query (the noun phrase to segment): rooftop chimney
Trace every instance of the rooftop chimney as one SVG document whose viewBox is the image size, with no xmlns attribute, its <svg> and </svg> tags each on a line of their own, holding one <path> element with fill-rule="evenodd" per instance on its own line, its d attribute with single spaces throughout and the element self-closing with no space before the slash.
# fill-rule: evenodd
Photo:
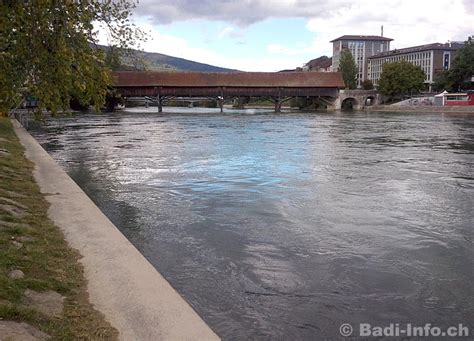
<svg viewBox="0 0 474 341">
<path fill-rule="evenodd" d="M 385 36 L 384 35 L 383 28 L 383 24 L 381 27 L 381 37 Z"/>
</svg>

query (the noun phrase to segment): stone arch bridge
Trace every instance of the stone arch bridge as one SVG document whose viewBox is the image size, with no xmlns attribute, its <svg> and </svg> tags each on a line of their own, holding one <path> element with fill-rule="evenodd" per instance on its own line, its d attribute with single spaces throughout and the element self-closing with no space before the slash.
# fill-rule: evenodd
<svg viewBox="0 0 474 341">
<path fill-rule="evenodd" d="M 359 109 L 363 109 L 364 107 L 378 105 L 381 103 L 381 95 L 375 90 L 340 90 L 339 95 L 335 102 L 334 101 L 333 109 L 337 110 L 350 109 L 358 110 Z"/>
</svg>

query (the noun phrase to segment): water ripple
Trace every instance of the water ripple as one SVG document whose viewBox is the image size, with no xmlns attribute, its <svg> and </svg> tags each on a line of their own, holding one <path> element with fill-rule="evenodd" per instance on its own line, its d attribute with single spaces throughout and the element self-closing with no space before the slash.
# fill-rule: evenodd
<svg viewBox="0 0 474 341">
<path fill-rule="evenodd" d="M 385 325 L 389 323 L 435 324 L 439 326 L 469 325 L 474 315 L 474 217 L 472 211 L 474 204 L 474 117 L 465 115 L 411 114 L 291 114 L 270 115 L 268 111 L 234 112 L 222 115 L 203 109 L 172 109 L 170 113 L 158 115 L 151 111 L 103 115 L 86 115 L 50 120 L 47 127 L 33 132 L 38 140 L 122 231 L 224 340 L 257 339 L 338 339 L 340 323 L 346 322 Z"/>
</svg>

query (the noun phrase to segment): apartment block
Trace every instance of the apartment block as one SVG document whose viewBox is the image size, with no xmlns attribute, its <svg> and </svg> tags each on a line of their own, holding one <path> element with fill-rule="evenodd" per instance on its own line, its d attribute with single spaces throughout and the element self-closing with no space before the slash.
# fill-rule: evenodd
<svg viewBox="0 0 474 341">
<path fill-rule="evenodd" d="M 452 62 L 456 55 L 457 50 L 463 47 L 463 43 L 456 42 L 454 43 L 436 43 L 400 49 L 396 49 L 376 54 L 368 57 L 367 78 L 371 80 L 375 86 L 378 84 L 382 71 L 383 65 L 388 62 L 394 62 L 404 60 L 421 67 L 425 74 L 425 83 L 430 87 L 437 75 L 445 70 L 449 70 Z"/>
<path fill-rule="evenodd" d="M 333 46 L 332 69 L 338 71 L 341 52 L 345 49 L 350 49 L 358 68 L 357 81 L 359 87 L 363 81 L 367 79 L 368 71 L 368 58 L 370 57 L 390 50 L 390 43 L 393 39 L 380 36 L 349 35 L 348 35 L 344 35 L 336 39 L 332 40 Z"/>
</svg>

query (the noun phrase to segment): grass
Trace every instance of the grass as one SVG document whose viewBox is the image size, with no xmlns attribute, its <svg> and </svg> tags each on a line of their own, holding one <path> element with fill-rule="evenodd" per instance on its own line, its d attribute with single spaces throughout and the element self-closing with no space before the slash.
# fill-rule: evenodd
<svg viewBox="0 0 474 341">
<path fill-rule="evenodd" d="M 32 173 L 34 166 L 24 155 L 24 150 L 14 132 L 10 120 L 0 116 L 0 319 L 26 322 L 51 335 L 53 340 L 116 340 L 119 333 L 107 322 L 102 314 L 94 309 L 89 300 L 82 266 L 79 262 L 80 254 L 68 246 L 61 231 L 47 216 L 48 204 L 34 180 Z M 51 318 L 22 304 L 26 288 L 37 291 L 53 290 L 65 296 L 63 312 L 61 316 Z M 6 205 L 14 206 L 12 200 L 25 208 L 26 215 L 22 217 L 17 216 L 6 209 Z M 22 270 L 25 275 L 23 279 L 10 279 L 8 275 L 14 269 Z M 22 243 L 22 247 L 19 248 L 13 244 L 14 239 Z M 5 154 L 1 152 L 2 149 L 9 152 Z"/>
</svg>

